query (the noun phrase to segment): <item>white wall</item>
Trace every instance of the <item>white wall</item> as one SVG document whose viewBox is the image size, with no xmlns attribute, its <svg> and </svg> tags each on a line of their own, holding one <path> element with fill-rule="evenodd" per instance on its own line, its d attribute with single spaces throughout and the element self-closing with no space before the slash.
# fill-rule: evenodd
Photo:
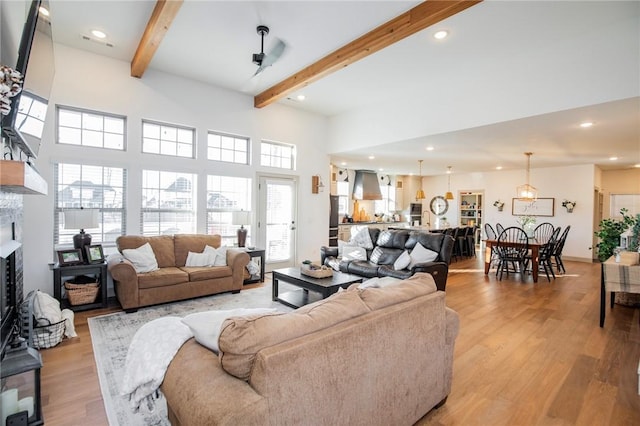
<svg viewBox="0 0 640 426">
<path fill-rule="evenodd" d="M 44 139 L 36 164 L 39 171 L 49 184 L 49 196 L 25 196 L 24 273 L 25 291 L 37 289 L 53 294 L 52 274 L 47 265 L 54 261 L 53 232 L 53 209 L 54 205 L 53 164 L 57 162 L 81 162 L 91 164 L 125 167 L 129 170 L 127 192 L 127 234 L 139 234 L 141 169 L 148 168 L 200 174 L 219 174 L 252 178 L 255 185 L 257 173 L 273 173 L 293 175 L 299 178 L 298 198 L 297 259 L 319 259 L 319 248 L 328 242 L 329 191 L 311 195 L 311 176 L 320 174 L 324 182 L 329 182 L 329 160 L 326 150 L 326 121 L 324 117 L 275 104 L 262 109 L 255 109 L 251 97 L 149 69 L 141 80 L 130 77 L 130 64 L 55 44 L 56 71 L 50 105 L 58 104 L 127 116 L 127 148 L 125 152 L 55 144 L 54 107 L 49 108 Z M 141 119 L 149 119 L 197 128 L 197 160 L 141 154 Z M 206 136 L 208 129 L 251 137 L 252 158 L 250 167 L 206 161 Z M 259 166 L 259 143 L 261 139 L 295 144 L 297 148 L 297 170 L 290 172 Z M 204 232 L 204 206 L 199 206 L 198 232 Z M 257 198 L 255 190 L 252 202 L 255 210 Z"/>
<path fill-rule="evenodd" d="M 554 217 L 537 217 L 537 223 L 549 222 L 556 226 L 566 227 L 572 225 L 563 253 L 565 257 L 577 260 L 591 261 L 593 228 L 593 193 L 596 173 L 593 165 L 531 169 L 530 183 L 538 189 L 538 198 L 555 198 Z M 451 190 L 456 198 L 450 202 L 449 210 L 445 216 L 453 226 L 459 222 L 458 191 L 466 191 L 473 190 L 484 191 L 483 222 L 494 225 L 498 222 L 505 226 L 517 226 L 518 217 L 511 214 L 511 204 L 515 194 L 516 186 L 526 182 L 525 171 L 494 171 L 496 172 L 451 175 Z M 434 195 L 443 195 L 447 190 L 447 176 L 437 176 L 424 178 L 427 204 Z M 578 202 L 572 214 L 561 206 L 564 199 Z M 492 203 L 499 199 L 505 202 L 504 210 L 500 213 Z"/>
</svg>

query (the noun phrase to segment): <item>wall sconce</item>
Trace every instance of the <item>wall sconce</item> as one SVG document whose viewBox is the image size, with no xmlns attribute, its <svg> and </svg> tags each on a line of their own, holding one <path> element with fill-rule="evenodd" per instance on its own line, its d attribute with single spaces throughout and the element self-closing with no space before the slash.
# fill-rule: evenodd
<svg viewBox="0 0 640 426">
<path fill-rule="evenodd" d="M 323 191 L 324 185 L 320 176 L 319 175 L 315 175 L 313 176 L 312 177 L 312 194 L 318 194 L 318 193 Z"/>
</svg>

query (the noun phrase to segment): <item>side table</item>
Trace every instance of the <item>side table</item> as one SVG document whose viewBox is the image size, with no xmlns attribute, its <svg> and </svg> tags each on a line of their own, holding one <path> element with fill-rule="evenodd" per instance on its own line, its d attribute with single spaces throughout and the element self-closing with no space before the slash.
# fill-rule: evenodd
<svg viewBox="0 0 640 426">
<path fill-rule="evenodd" d="M 53 266 L 53 277 L 54 297 L 61 303 L 61 309 L 68 308 L 74 311 L 81 311 L 99 308 L 105 308 L 108 306 L 107 293 L 107 262 L 87 264 L 64 266 L 57 264 Z M 100 288 L 95 302 L 81 305 L 71 305 L 63 293 L 64 283 L 64 278 L 73 278 L 81 275 L 87 275 L 94 276 L 100 285 Z"/>
<path fill-rule="evenodd" d="M 615 292 L 640 293 L 640 253 L 624 251 L 620 253 L 620 261 L 616 263 L 614 255 L 601 264 L 601 290 L 600 313 L 600 327 L 604 327 L 605 317 L 605 301 L 607 292 L 611 293 L 610 307 L 613 309 L 615 301 Z"/>
<path fill-rule="evenodd" d="M 246 284 L 260 282 L 264 282 L 265 276 L 265 250 L 256 248 L 244 248 L 244 249 L 250 257 L 250 261 L 258 258 L 260 269 L 259 274 L 255 274 L 251 275 L 248 279 L 244 280 L 243 284 Z"/>
</svg>

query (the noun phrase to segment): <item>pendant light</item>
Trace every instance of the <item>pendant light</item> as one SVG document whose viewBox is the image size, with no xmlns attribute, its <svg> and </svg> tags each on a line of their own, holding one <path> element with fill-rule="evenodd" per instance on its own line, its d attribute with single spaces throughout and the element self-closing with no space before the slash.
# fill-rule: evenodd
<svg viewBox="0 0 640 426">
<path fill-rule="evenodd" d="M 447 170 L 448 178 L 448 190 L 445 195 L 445 199 L 448 200 L 453 200 L 454 198 L 454 197 L 451 191 L 450 184 L 451 179 L 450 177 L 452 172 L 451 171 L 452 166 L 448 166 L 448 172 Z"/>
<path fill-rule="evenodd" d="M 421 200 L 426 198 L 425 195 L 425 194 L 422 188 L 422 181 L 421 168 L 423 160 L 419 160 L 420 174 L 420 188 L 416 193 L 416 201 Z"/>
<path fill-rule="evenodd" d="M 533 153 L 531 152 L 526 152 L 524 153 L 527 157 L 526 182 L 526 184 L 518 186 L 516 190 L 517 192 L 517 198 L 522 201 L 527 201 L 531 202 L 537 200 L 537 189 L 530 185 L 530 158 Z"/>
</svg>

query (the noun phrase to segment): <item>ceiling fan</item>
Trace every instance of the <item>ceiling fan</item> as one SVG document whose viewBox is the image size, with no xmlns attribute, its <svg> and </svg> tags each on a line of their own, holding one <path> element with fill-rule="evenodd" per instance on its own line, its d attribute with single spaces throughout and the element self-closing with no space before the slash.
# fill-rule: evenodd
<svg viewBox="0 0 640 426">
<path fill-rule="evenodd" d="M 264 54 L 264 36 L 269 33 L 269 27 L 260 24 L 256 29 L 257 33 L 261 36 L 261 52 L 252 54 L 252 60 L 254 64 L 258 65 L 258 68 L 255 73 L 254 76 L 258 75 L 267 68 L 275 63 L 285 50 L 286 44 L 282 40 L 278 39 L 275 45 L 268 54 Z"/>
</svg>

